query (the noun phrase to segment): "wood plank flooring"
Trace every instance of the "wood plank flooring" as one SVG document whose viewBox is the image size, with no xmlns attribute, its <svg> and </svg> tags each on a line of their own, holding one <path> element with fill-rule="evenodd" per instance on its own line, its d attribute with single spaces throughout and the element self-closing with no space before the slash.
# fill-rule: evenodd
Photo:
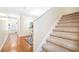
<svg viewBox="0 0 79 59">
<path fill-rule="evenodd" d="M 11 35 L 15 35 L 14 34 L 10 34 L 9 33 L 8 38 L 5 39 L 7 39 L 4 45 L 1 50 L 1 52 L 32 52 L 33 51 L 33 47 L 27 42 L 28 37 L 26 36 L 22 36 L 20 37 L 15 34 L 17 36 L 18 37 L 14 39 L 13 37 L 11 41 L 10 35 L 11 37 Z"/>
</svg>

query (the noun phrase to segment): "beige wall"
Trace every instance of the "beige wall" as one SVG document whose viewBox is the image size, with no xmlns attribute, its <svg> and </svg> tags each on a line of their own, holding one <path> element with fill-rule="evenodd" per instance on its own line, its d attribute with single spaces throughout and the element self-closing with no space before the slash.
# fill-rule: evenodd
<svg viewBox="0 0 79 59">
<path fill-rule="evenodd" d="M 79 11 L 79 8 L 51 8 L 51 9 L 38 19 L 35 21 L 34 22 L 34 30 L 33 28 L 34 34 L 34 39 L 33 37 L 34 41 L 34 51 L 38 51 L 37 50 L 39 47 L 44 38 L 52 26 L 53 29 L 53 25 L 57 23 L 55 22 L 60 19 L 61 16 L 67 14 Z"/>
<path fill-rule="evenodd" d="M 68 14 L 76 12 L 79 12 L 79 8 L 75 7 L 65 7 L 67 8 L 64 7 L 62 8 L 63 14 Z"/>
</svg>

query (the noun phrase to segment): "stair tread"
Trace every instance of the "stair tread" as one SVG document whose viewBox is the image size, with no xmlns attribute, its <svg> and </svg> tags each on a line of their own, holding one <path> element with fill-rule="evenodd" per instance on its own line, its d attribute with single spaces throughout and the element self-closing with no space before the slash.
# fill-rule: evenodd
<svg viewBox="0 0 79 59">
<path fill-rule="evenodd" d="M 63 24 L 59 23 L 61 24 L 57 24 L 57 26 L 79 26 L 79 23 L 66 23 L 68 24 L 64 23 Z"/>
<path fill-rule="evenodd" d="M 54 32 L 49 35 L 56 36 L 68 39 L 70 40 L 79 41 L 79 34 L 66 32 Z"/>
<path fill-rule="evenodd" d="M 57 27 L 64 27 L 62 28 L 67 27 L 65 28 L 72 27 L 70 28 L 75 27 L 73 28 L 79 27 L 79 26 L 54 26 Z"/>
<path fill-rule="evenodd" d="M 79 21 L 79 15 L 75 17 L 64 18 L 66 17 L 60 19 L 60 20 L 67 21 L 78 19 Z"/>
<path fill-rule="evenodd" d="M 79 42 L 77 42 L 73 41 L 60 38 L 52 36 L 52 37 L 49 38 L 48 41 L 54 43 L 55 43 L 64 47 L 71 50 L 75 51 L 79 51 Z"/>
<path fill-rule="evenodd" d="M 62 18 L 65 18 L 63 17 L 67 18 L 77 16 L 79 16 L 79 12 L 74 12 L 76 13 L 66 14 L 68 15 L 63 15 Z"/>
<path fill-rule="evenodd" d="M 66 15 L 63 15 L 61 19 L 64 19 L 75 18 L 79 17 L 79 12 L 75 13 L 69 14 Z"/>
<path fill-rule="evenodd" d="M 79 23 L 79 19 L 74 19 L 76 20 L 59 20 L 59 23 L 72 23 L 70 22 L 75 23 Z"/>
<path fill-rule="evenodd" d="M 67 27 L 69 28 L 65 27 L 64 28 L 62 27 L 57 27 L 53 30 L 56 31 L 63 31 L 70 32 L 74 32 L 78 33 L 79 31 L 79 27 L 74 27 L 76 28 L 72 27 Z"/>
<path fill-rule="evenodd" d="M 66 49 L 58 46 L 54 44 L 52 44 L 49 42 L 47 42 L 47 43 L 43 45 L 43 48 L 48 52 L 68 52 L 70 51 Z"/>
</svg>

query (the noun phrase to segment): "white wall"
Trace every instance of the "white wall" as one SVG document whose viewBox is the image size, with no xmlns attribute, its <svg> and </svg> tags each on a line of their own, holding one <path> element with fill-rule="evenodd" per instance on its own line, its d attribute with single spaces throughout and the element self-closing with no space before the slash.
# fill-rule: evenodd
<svg viewBox="0 0 79 59">
<path fill-rule="evenodd" d="M 1 47 L 5 37 L 7 33 L 7 29 L 8 25 L 7 24 L 7 20 L 2 20 L 0 17 L 0 47 Z"/>
<path fill-rule="evenodd" d="M 28 28 L 29 22 L 30 21 L 34 22 L 32 21 L 36 19 L 36 17 L 28 16 L 24 16 L 22 15 L 20 19 L 20 30 L 19 34 L 20 36 L 31 35 L 32 31 L 33 30 Z"/>
<path fill-rule="evenodd" d="M 0 48 L 2 48 L 2 47 L 5 42 L 5 41 L 7 38 L 8 33 L 10 33 L 11 32 L 12 33 L 12 32 L 16 32 L 17 29 L 17 32 L 19 32 L 19 24 L 17 23 L 18 25 L 15 24 L 16 23 L 16 21 L 18 21 L 18 19 L 12 19 L 12 18 L 9 18 L 9 19 L 4 17 L 4 18 L 0 18 L 0 26 L 1 28 L 0 28 Z M 9 28 L 8 24 L 14 24 L 15 26 L 17 26 L 16 30 L 13 30 L 13 27 Z M 15 21 L 15 20 L 17 20 Z M 8 15 L 7 15 L 8 16 Z"/>
<path fill-rule="evenodd" d="M 54 24 L 56 21 L 57 20 L 59 19 L 60 15 L 58 15 L 62 13 L 61 12 L 60 10 L 59 12 L 60 8 L 53 8 L 51 9 L 37 20 L 34 22 L 34 30 L 33 28 L 34 32 L 34 50 L 35 52 L 38 48 L 43 39 L 47 34 L 47 33 Z"/>
<path fill-rule="evenodd" d="M 54 28 L 54 24 L 56 24 L 56 23 L 60 18 L 61 16 L 67 14 L 79 11 L 79 8 L 67 8 L 69 7 L 65 8 L 63 7 L 59 8 L 55 7 L 53 8 L 52 8 L 42 16 L 38 19 L 35 21 L 34 22 L 34 29 L 33 30 L 34 32 L 33 36 L 34 34 L 33 40 L 34 38 L 34 51 L 38 51 L 39 46 L 40 46 L 42 41 L 44 40 L 45 36 L 47 36 L 47 34 L 52 26 L 52 30 Z"/>
</svg>

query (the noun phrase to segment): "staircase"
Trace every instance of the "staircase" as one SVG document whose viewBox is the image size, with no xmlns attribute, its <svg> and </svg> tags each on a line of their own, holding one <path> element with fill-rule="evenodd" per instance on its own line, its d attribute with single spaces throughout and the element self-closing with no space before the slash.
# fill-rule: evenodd
<svg viewBox="0 0 79 59">
<path fill-rule="evenodd" d="M 46 43 L 44 44 L 42 48 L 43 48 L 44 51 L 49 52 L 75 52 L 79 51 L 79 12 L 75 12 L 77 13 L 67 14 L 69 15 L 63 15 L 53 30 L 53 31 L 49 36 L 47 39 Z"/>
</svg>

